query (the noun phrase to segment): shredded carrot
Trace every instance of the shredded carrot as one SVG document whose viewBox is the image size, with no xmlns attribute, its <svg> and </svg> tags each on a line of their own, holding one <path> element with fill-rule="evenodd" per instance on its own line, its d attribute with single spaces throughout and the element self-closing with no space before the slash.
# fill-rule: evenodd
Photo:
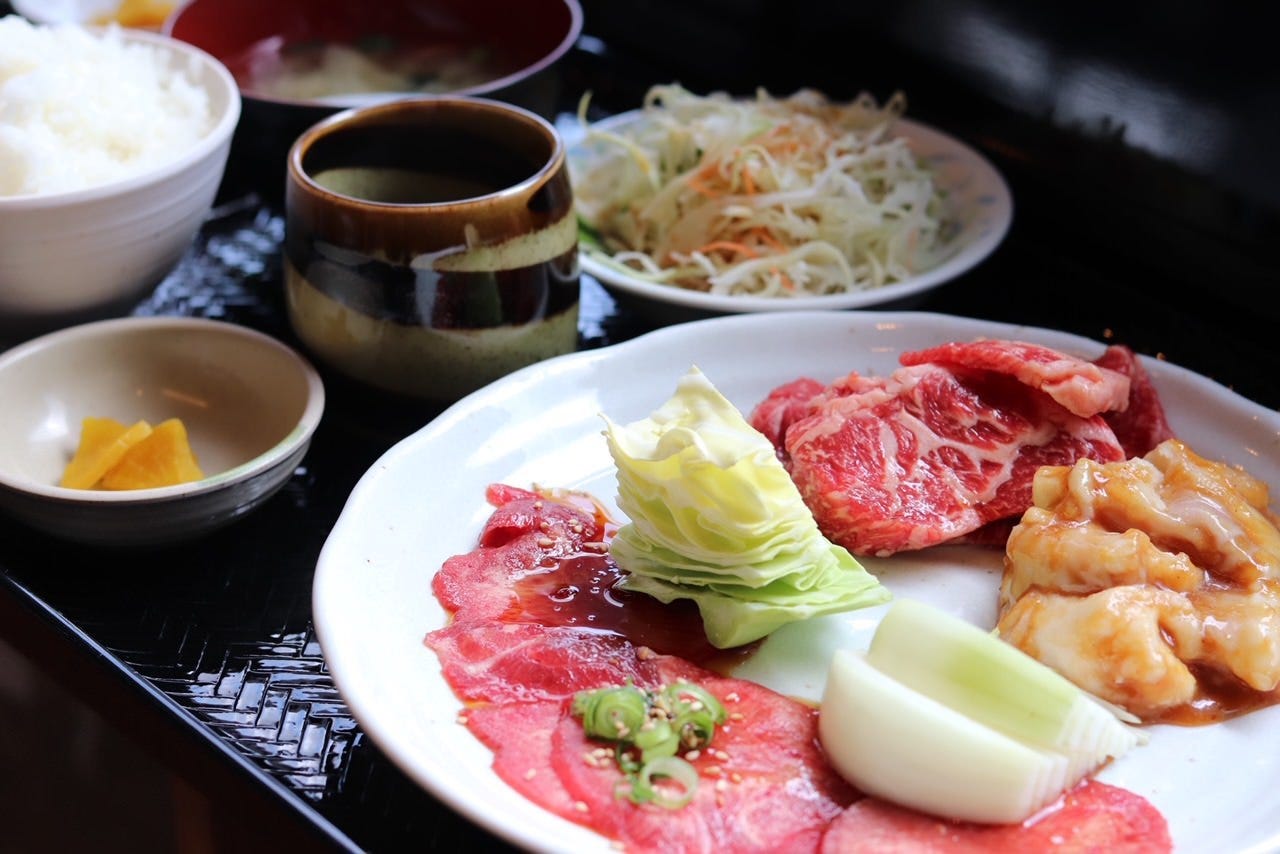
<svg viewBox="0 0 1280 854">
<path fill-rule="evenodd" d="M 750 258 L 754 258 L 759 257 L 759 253 L 748 245 L 731 241 L 719 240 L 705 244 L 694 251 L 705 254 L 719 250 L 726 250 L 738 253 Z"/>
<path fill-rule="evenodd" d="M 766 228 L 761 225 L 751 229 L 749 233 L 765 244 L 777 251 L 782 252 L 786 252 L 786 246 L 780 241 Z"/>
<path fill-rule="evenodd" d="M 708 198 L 716 198 L 722 195 L 721 191 L 706 184 L 703 178 L 698 175 L 692 175 L 687 180 L 688 186 L 699 194 Z"/>
</svg>

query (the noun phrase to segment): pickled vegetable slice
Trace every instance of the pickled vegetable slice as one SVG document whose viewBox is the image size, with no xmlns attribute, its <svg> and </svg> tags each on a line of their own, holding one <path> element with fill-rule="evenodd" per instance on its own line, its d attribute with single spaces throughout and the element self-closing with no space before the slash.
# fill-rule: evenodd
<svg viewBox="0 0 1280 854">
<path fill-rule="evenodd" d="M 105 474 L 123 458 L 130 448 L 147 437 L 153 428 L 143 419 L 130 426 L 109 418 L 86 417 L 82 423 L 80 440 L 76 452 L 64 471 L 59 484 L 64 487 L 80 489 L 94 488 Z"/>
<path fill-rule="evenodd" d="M 103 474 L 100 485 L 103 489 L 118 490 L 156 488 L 201 480 L 204 476 L 189 442 L 185 425 L 178 418 L 171 418 L 159 424 L 143 439 L 128 449 L 117 463 Z"/>
</svg>

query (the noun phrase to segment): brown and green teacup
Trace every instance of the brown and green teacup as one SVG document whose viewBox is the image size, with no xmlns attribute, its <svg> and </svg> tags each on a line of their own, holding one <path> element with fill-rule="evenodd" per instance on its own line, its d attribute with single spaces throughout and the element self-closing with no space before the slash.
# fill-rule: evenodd
<svg viewBox="0 0 1280 854">
<path fill-rule="evenodd" d="M 420 97 L 349 110 L 318 123 L 300 136 L 289 153 L 286 184 L 285 284 L 288 315 L 295 332 L 316 357 L 346 375 L 382 389 L 437 400 L 454 400 L 512 371 L 576 348 L 579 295 L 576 224 L 563 142 L 550 124 L 531 112 L 499 102 L 467 97 Z"/>
</svg>

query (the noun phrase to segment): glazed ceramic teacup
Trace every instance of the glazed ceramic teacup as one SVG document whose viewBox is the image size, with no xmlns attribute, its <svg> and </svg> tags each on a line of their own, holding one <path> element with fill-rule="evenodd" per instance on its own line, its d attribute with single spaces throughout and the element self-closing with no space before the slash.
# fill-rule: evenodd
<svg viewBox="0 0 1280 854">
<path fill-rule="evenodd" d="M 285 284 L 288 315 L 295 332 L 318 359 L 350 377 L 385 390 L 436 400 L 454 400 L 512 371 L 576 348 L 579 292 L 577 233 L 563 142 L 550 124 L 530 111 L 477 97 L 412 98 L 346 111 L 314 125 L 297 139 L 289 153 L 286 186 Z"/>
</svg>

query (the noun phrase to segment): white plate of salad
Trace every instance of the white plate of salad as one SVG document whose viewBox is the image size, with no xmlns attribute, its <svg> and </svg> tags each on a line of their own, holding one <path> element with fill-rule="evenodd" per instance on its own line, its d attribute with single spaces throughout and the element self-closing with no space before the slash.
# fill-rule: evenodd
<svg viewBox="0 0 1280 854">
<path fill-rule="evenodd" d="M 582 269 L 630 303 L 673 317 L 784 310 L 851 309 L 904 301 L 967 272 L 997 248 L 1010 226 L 1013 204 L 1007 184 L 988 160 L 956 138 L 905 117 L 905 100 L 896 95 L 881 105 L 866 94 L 845 104 L 806 89 L 781 99 L 760 92 L 755 98 L 731 98 L 720 93 L 700 96 L 673 85 L 651 88 L 642 108 L 592 123 L 564 123 L 580 227 Z"/>
<path fill-rule="evenodd" d="M 520 847 L 541 851 L 612 851 L 611 842 L 528 801 L 493 773 L 493 754 L 459 723 L 464 710 L 423 638 L 449 621 L 432 590 L 432 577 L 447 558 L 471 551 L 490 512 L 484 492 L 493 483 L 585 490 L 616 514 L 617 473 L 605 441 L 602 414 L 621 424 L 644 418 L 670 397 L 680 377 L 695 364 L 734 405 L 746 413 L 774 387 L 804 375 L 827 381 L 856 370 L 872 376 L 893 370 L 900 352 L 982 337 L 1020 338 L 1093 359 L 1105 345 L 1066 333 L 916 312 L 809 312 L 789 315 L 747 314 L 676 325 L 617 346 L 559 357 L 510 375 L 464 399 L 386 453 L 355 487 L 319 558 L 313 589 L 314 620 L 336 686 L 366 733 L 413 781 L 467 817 Z M 1097 779 L 1145 797 L 1164 815 L 1178 854 L 1224 851 L 1273 851 L 1280 848 L 1280 800 L 1270 784 L 1280 773 L 1280 706 L 1271 706 L 1210 726 L 1153 725 L 1148 742 L 1102 770 Z M 1241 466 L 1276 490 L 1280 484 L 1280 416 L 1199 375 L 1163 361 L 1144 360 L 1175 432 L 1199 453 Z M 988 629 L 994 622 L 1001 550 L 950 546 L 882 559 L 861 559 L 897 597 L 919 599 Z M 734 673 L 796 698 L 818 699 L 834 649 L 864 647 L 885 605 L 793 624 L 769 637 Z"/>
</svg>

